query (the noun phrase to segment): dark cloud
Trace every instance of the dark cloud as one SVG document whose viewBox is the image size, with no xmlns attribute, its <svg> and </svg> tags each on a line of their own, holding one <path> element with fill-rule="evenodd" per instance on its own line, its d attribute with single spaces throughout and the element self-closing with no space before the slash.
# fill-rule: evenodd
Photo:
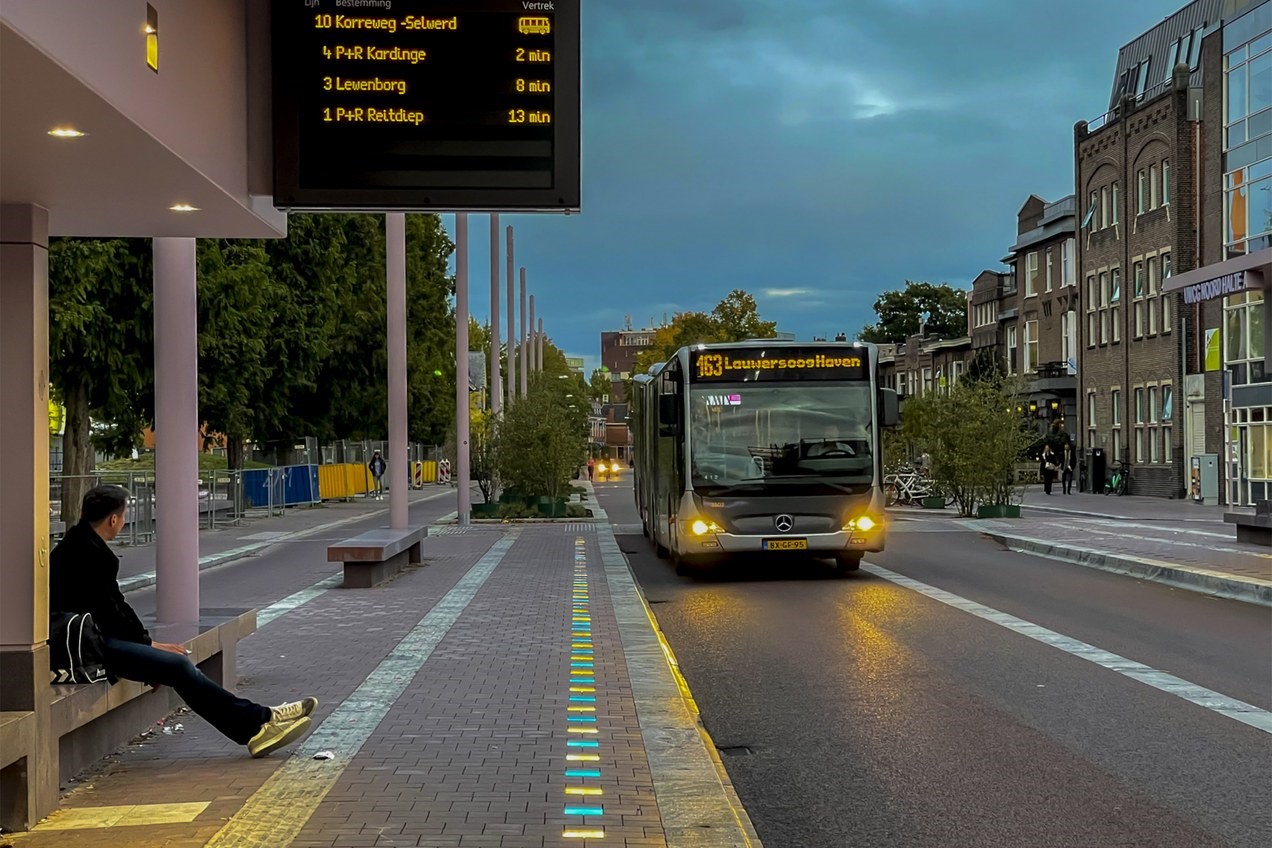
<svg viewBox="0 0 1272 848">
<path fill-rule="evenodd" d="M 709 309 L 734 286 L 755 292 L 765 314 L 800 336 L 856 330 L 869 319 L 876 294 L 909 278 L 947 281 L 961 286 L 998 261 L 1014 239 L 1015 214 L 1031 192 L 1053 200 L 1072 191 L 1072 125 L 1105 112 L 1117 50 L 1183 4 L 1177 0 L 1074 0 L 1062 5 L 1026 0 L 591 0 L 584 4 L 584 210 L 579 218 L 531 217 L 508 219 L 518 230 L 518 264 L 526 264 L 544 322 L 570 352 L 595 356 L 600 332 L 630 316 L 638 326 L 680 309 Z M 484 228 L 476 227 L 473 280 L 486 281 Z M 475 311 L 484 313 L 485 298 L 474 296 Z"/>
</svg>

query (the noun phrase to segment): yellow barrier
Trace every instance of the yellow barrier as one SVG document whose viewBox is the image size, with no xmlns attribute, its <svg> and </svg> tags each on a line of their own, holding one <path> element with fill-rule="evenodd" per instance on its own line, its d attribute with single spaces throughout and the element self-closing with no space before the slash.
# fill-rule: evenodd
<svg viewBox="0 0 1272 848">
<path fill-rule="evenodd" d="M 369 489 L 370 475 L 368 470 L 360 464 L 319 465 L 319 495 L 322 500 L 335 500 L 348 499 L 358 494 L 366 493 Z"/>
</svg>

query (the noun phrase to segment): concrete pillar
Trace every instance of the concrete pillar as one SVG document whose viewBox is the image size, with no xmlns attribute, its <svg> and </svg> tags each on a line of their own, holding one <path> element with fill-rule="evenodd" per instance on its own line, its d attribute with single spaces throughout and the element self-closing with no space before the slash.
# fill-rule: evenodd
<svg viewBox="0 0 1272 848">
<path fill-rule="evenodd" d="M 469 268 L 468 219 L 467 213 L 456 213 L 456 220 L 456 411 L 456 459 L 454 473 L 457 491 L 457 520 L 460 525 L 469 525 L 471 507 L 470 498 L 470 454 L 469 339 L 469 317 L 468 298 Z"/>
<path fill-rule="evenodd" d="M 193 238 L 154 238 L 153 243 L 154 269 L 156 482 L 155 486 L 156 546 L 156 615 L 160 624 L 195 624 L 199 618 L 199 533 L 198 458 L 194 443 L 199 428 L 198 407 L 196 242 Z"/>
<path fill-rule="evenodd" d="M 535 313 L 535 299 L 534 295 L 529 295 L 529 312 L 528 319 L 529 323 L 528 342 L 529 356 L 528 354 L 529 370 L 532 373 L 536 373 L 539 369 L 535 351 L 537 347 L 535 329 L 536 322 Z"/>
<path fill-rule="evenodd" d="M 4 445 L 5 483 L 0 489 L 0 538 L 5 542 L 0 561 L 0 711 L 34 711 L 36 749 L 26 761 L 26 792 L 18 792 L 17 769 L 0 772 L 0 827 L 21 831 L 56 807 L 58 800 L 58 746 L 51 729 L 48 636 L 49 473 L 48 210 L 28 204 L 5 204 L 0 207 L 0 364 L 0 444 Z"/>
<path fill-rule="evenodd" d="M 506 229 L 506 276 L 507 298 L 507 358 L 508 370 L 506 399 L 510 402 L 517 397 L 516 338 L 514 263 L 514 228 L 510 225 Z"/>
<path fill-rule="evenodd" d="M 386 298 L 387 317 L 389 442 L 386 460 L 390 502 L 390 528 L 407 529 L 409 522 L 408 457 L 407 344 L 407 326 L 405 217 L 404 213 L 386 213 Z"/>
<path fill-rule="evenodd" d="M 499 226 L 499 213 L 491 213 L 490 218 L 490 361 L 489 369 L 490 412 L 497 417 L 501 411 L 502 382 L 500 348 L 501 337 L 500 328 L 500 300 L 501 296 L 499 263 L 500 259 Z"/>
<path fill-rule="evenodd" d="M 520 267 L 520 299 L 521 303 L 520 320 L 520 332 L 519 341 L 521 366 L 519 370 L 520 384 L 520 395 L 525 398 L 528 394 L 528 349 L 526 268 Z"/>
</svg>

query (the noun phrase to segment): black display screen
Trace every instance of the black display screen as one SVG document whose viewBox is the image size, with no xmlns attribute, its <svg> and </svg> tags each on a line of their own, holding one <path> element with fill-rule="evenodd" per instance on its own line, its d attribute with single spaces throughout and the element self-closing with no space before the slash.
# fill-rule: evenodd
<svg viewBox="0 0 1272 848">
<path fill-rule="evenodd" d="M 713 382 L 728 383 L 761 381 L 846 380 L 868 380 L 869 376 L 867 350 L 849 347 L 844 349 L 781 347 L 769 348 L 744 348 L 732 350 L 712 349 L 691 352 L 690 380 L 696 383 Z"/>
<path fill-rule="evenodd" d="M 579 0 L 274 0 L 272 21 L 274 98 L 275 204 L 282 209 L 327 209 L 465 211 L 578 211 L 580 204 L 579 147 Z"/>
</svg>

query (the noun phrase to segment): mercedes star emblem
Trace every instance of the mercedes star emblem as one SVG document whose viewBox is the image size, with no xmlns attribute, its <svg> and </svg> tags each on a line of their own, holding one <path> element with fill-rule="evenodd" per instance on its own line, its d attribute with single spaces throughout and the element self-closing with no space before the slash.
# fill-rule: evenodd
<svg viewBox="0 0 1272 848">
<path fill-rule="evenodd" d="M 775 517 L 774 522 L 777 530 L 782 533 L 788 533 L 794 528 L 794 520 L 792 516 L 788 514 L 783 514 Z"/>
</svg>

